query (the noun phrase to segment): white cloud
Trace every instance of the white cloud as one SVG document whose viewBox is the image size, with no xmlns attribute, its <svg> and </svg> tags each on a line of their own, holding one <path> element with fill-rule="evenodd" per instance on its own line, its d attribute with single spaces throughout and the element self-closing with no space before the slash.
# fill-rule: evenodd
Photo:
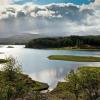
<svg viewBox="0 0 100 100">
<path fill-rule="evenodd" d="M 100 7 L 100 0 L 95 0 L 94 4 L 95 6 L 99 5 Z"/>
<path fill-rule="evenodd" d="M 0 5 L 8 5 L 12 3 L 12 0 L 0 0 Z"/>
<path fill-rule="evenodd" d="M 94 35 L 96 34 L 100 34 L 100 10 L 95 9 L 95 7 L 92 7 L 93 3 L 88 6 L 85 5 L 79 6 L 72 4 L 68 4 L 60 3 L 62 4 L 57 4 L 41 5 L 31 4 L 17 5 L 11 5 L 3 7 L 2 6 L 2 10 L 0 10 L 0 35 L 5 34 L 3 35 L 9 34 L 13 35 L 11 34 L 25 33 L 29 31 L 29 32 L 33 33 L 37 33 L 53 35 L 69 35 L 73 34 L 84 35 L 90 34 Z M 99 1 L 98 0 L 93 4 L 97 5 L 95 4 Z"/>
<path fill-rule="evenodd" d="M 39 11 L 37 12 L 37 16 L 39 16 L 42 17 L 40 16 L 45 17 L 52 17 L 52 16 L 55 12 L 47 10 L 43 11 Z"/>
<path fill-rule="evenodd" d="M 80 17 L 83 17 L 88 14 L 91 14 L 92 10 L 91 9 L 87 9 L 83 10 L 80 11 L 80 7 L 76 5 L 72 4 L 68 4 L 60 3 L 62 4 L 57 4 L 53 3 L 55 4 L 43 5 L 28 4 L 27 6 L 27 4 L 23 5 L 13 5 L 2 7 L 2 9 L 0 13 L 1 13 L 1 16 L 5 16 L 2 14 L 7 14 L 7 13 L 11 14 L 12 13 L 16 15 L 17 13 L 18 15 L 20 11 L 21 12 L 25 13 L 26 16 L 39 17 L 45 17 L 52 18 L 50 17 L 57 18 L 55 17 L 60 18 L 65 17 L 71 19 L 75 19 L 73 18 L 77 16 L 78 20 L 82 18 Z M 21 13 L 20 13 L 20 14 L 24 15 Z M 6 13 L 3 13 L 4 12 Z"/>
</svg>

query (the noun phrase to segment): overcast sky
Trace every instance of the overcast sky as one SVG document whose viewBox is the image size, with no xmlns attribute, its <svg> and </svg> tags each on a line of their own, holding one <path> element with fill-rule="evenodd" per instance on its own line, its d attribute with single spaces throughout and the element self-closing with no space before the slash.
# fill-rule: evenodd
<svg viewBox="0 0 100 100">
<path fill-rule="evenodd" d="M 0 0 L 0 37 L 5 36 L 20 34 L 27 33 L 53 35 L 93 35 L 100 34 L 100 0 Z"/>
</svg>

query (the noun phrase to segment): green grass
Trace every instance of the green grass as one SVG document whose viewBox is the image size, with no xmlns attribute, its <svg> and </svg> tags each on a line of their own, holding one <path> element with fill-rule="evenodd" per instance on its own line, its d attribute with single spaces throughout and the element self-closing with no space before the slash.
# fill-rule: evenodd
<svg viewBox="0 0 100 100">
<path fill-rule="evenodd" d="M 46 90 L 50 87 L 49 86 L 48 84 L 36 81 L 35 82 L 34 86 L 33 84 L 33 90 L 35 91 L 39 91 Z"/>
<path fill-rule="evenodd" d="M 0 64 L 8 62 L 8 61 L 4 59 L 0 59 Z"/>
<path fill-rule="evenodd" d="M 96 57 L 88 56 L 79 56 L 65 55 L 52 55 L 48 57 L 50 60 L 60 60 L 69 61 L 82 62 L 100 62 L 100 57 Z"/>
</svg>

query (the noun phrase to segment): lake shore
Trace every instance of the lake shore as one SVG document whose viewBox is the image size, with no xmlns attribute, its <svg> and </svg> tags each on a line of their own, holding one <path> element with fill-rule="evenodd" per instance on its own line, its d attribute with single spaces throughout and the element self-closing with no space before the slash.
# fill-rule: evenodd
<svg viewBox="0 0 100 100">
<path fill-rule="evenodd" d="M 96 48 L 82 48 L 70 47 L 64 47 L 60 48 L 48 48 L 48 50 L 65 50 L 78 51 L 100 51 L 100 49 Z"/>
</svg>

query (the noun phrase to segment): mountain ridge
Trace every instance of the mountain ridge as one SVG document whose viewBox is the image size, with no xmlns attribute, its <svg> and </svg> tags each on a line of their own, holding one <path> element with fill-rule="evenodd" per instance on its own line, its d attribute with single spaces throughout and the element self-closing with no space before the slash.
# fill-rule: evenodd
<svg viewBox="0 0 100 100">
<path fill-rule="evenodd" d="M 3 38 L 1 36 L 0 40 L 0 44 L 24 44 L 28 42 L 33 39 L 41 38 L 46 37 L 46 35 L 34 34 L 29 33 L 27 34 L 28 33 L 24 34 L 10 36 Z"/>
</svg>

